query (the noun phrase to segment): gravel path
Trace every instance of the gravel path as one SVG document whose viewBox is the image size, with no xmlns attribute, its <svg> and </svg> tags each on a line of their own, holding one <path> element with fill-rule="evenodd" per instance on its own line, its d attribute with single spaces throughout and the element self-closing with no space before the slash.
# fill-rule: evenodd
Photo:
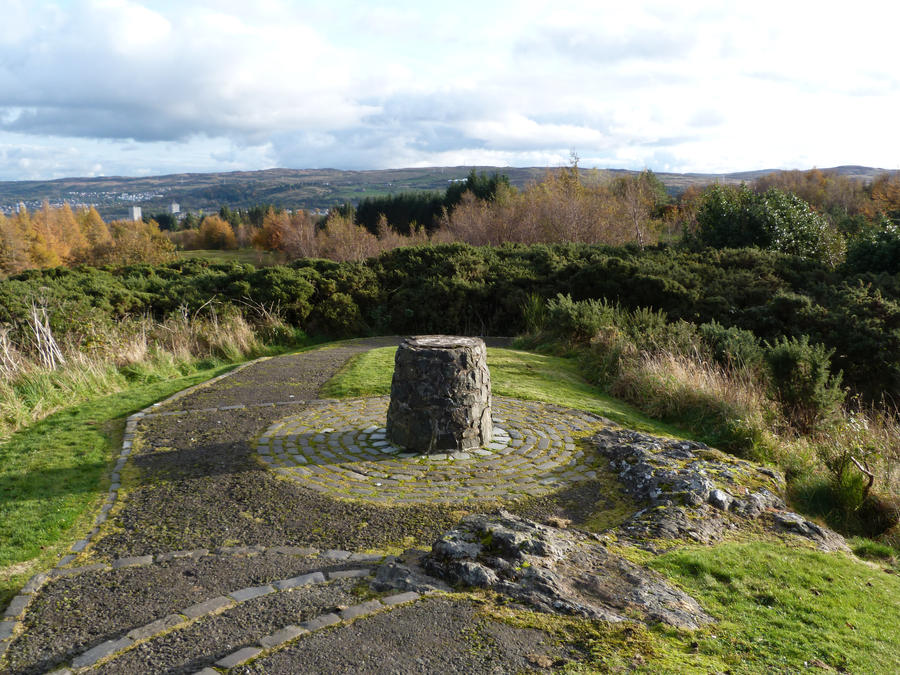
<svg viewBox="0 0 900 675">
<path fill-rule="evenodd" d="M 157 406 L 131 424 L 121 465 L 121 487 L 107 518 L 71 563 L 73 575 L 60 568 L 44 584 L 36 581 L 0 625 L 10 636 L 0 634 L 0 672 L 41 674 L 67 665 L 81 672 L 124 673 L 195 672 L 216 664 L 220 670 L 256 672 L 525 672 L 553 662 L 557 651 L 545 634 L 484 619 L 470 602 L 438 598 L 379 598 L 356 573 L 368 574 L 385 553 L 428 544 L 467 512 L 454 503 L 381 504 L 335 498 L 276 473 L 259 458 L 256 440 L 277 422 L 309 408 L 308 403 L 349 358 L 371 348 L 396 344 L 395 338 L 350 341 L 337 346 L 255 362 L 234 373 Z M 295 588 L 284 580 L 307 575 L 324 582 Z M 286 584 L 284 592 L 273 593 L 270 585 Z M 287 642 L 275 648 L 272 634 Z M 259 657 L 239 665 L 247 654 Z M 260 641 L 271 649 L 261 653 Z M 309 629 L 311 635 L 292 639 Z"/>
</svg>

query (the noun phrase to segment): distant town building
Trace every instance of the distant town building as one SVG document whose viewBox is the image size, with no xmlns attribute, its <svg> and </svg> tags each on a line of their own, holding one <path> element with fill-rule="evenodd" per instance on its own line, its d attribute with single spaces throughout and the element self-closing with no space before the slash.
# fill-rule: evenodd
<svg viewBox="0 0 900 675">
<path fill-rule="evenodd" d="M 180 206 L 177 202 L 172 202 L 169 207 L 169 213 L 173 215 L 179 214 L 180 212 Z"/>
<path fill-rule="evenodd" d="M 142 210 L 140 206 L 132 206 L 129 210 L 130 216 L 130 220 L 137 222 L 142 220 Z"/>
</svg>

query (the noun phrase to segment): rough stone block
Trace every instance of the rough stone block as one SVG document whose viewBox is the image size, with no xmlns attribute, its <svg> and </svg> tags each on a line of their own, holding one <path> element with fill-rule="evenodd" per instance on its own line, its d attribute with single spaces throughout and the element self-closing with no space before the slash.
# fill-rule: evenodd
<svg viewBox="0 0 900 675">
<path fill-rule="evenodd" d="M 0 640 L 4 640 L 12 636 L 14 629 L 15 625 L 15 621 L 9 620 L 0 621 Z"/>
<path fill-rule="evenodd" d="M 487 445 L 492 439 L 491 403 L 491 381 L 486 362 L 486 348 L 483 340 L 476 338 L 445 336 L 419 336 L 404 339 L 397 350 L 385 436 L 393 443 L 413 451 L 429 454 L 471 449 Z"/>
</svg>

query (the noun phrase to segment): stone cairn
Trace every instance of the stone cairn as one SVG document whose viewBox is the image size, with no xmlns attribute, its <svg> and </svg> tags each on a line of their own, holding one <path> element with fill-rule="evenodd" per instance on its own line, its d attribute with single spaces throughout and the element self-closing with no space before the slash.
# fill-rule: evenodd
<svg viewBox="0 0 900 675">
<path fill-rule="evenodd" d="M 423 453 L 442 453 L 476 448 L 490 444 L 492 436 L 490 375 L 486 362 L 486 349 L 483 339 L 437 335 L 406 337 L 397 349 L 386 428 L 390 441 L 411 451 Z"/>
</svg>

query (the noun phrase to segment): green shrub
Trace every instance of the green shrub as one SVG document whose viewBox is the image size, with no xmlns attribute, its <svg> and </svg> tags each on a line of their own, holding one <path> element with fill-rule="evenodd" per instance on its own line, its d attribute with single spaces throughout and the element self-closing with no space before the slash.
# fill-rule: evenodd
<svg viewBox="0 0 900 675">
<path fill-rule="evenodd" d="M 856 273 L 883 273 L 891 275 L 900 274 L 900 230 L 891 224 L 880 231 L 854 240 L 848 247 L 845 263 L 845 268 L 849 271 Z"/>
<path fill-rule="evenodd" d="M 772 188 L 760 195 L 744 185 L 739 187 L 715 185 L 705 191 L 697 217 L 699 226 L 698 237 L 701 243 L 717 248 L 759 247 L 801 257 L 814 259 L 834 265 L 839 261 L 843 253 L 843 240 L 840 234 L 831 227 L 826 219 L 811 209 L 809 204 L 795 194 Z"/>
<path fill-rule="evenodd" d="M 699 332 L 705 344 L 709 349 L 714 360 L 722 366 L 732 369 L 747 369 L 756 370 L 763 362 L 763 351 L 758 339 L 752 332 L 732 326 L 727 328 L 715 321 L 699 325 Z"/>
<path fill-rule="evenodd" d="M 840 387 L 841 373 L 831 376 L 830 356 L 834 353 L 820 344 L 810 344 L 808 335 L 798 338 L 779 338 L 773 345 L 766 344 L 766 358 L 775 395 L 782 405 L 786 416 L 801 430 L 805 432 L 816 428 L 818 424 L 832 416 L 846 395 Z"/>
<path fill-rule="evenodd" d="M 610 323 L 615 310 L 604 300 L 592 300 L 573 301 L 570 295 L 558 294 L 556 298 L 548 301 L 547 306 L 547 320 L 549 324 L 549 330 L 557 337 L 575 343 L 586 343 L 599 333 L 602 327 Z"/>
</svg>

